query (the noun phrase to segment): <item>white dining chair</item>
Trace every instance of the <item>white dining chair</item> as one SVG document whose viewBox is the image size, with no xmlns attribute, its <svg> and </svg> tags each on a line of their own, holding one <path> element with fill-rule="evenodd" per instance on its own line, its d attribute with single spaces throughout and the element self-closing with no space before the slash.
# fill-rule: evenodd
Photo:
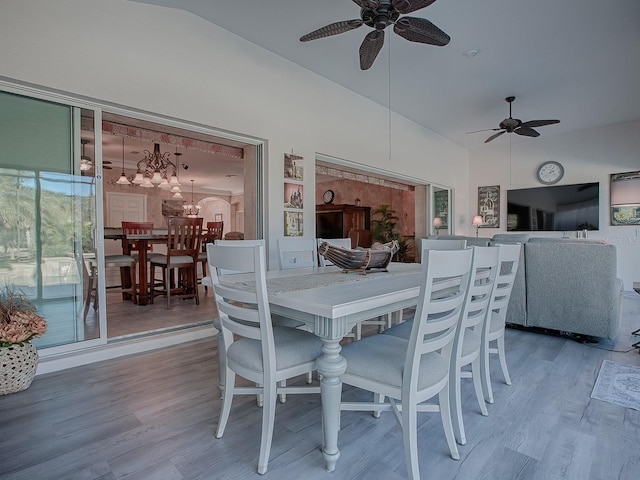
<svg viewBox="0 0 640 480">
<path fill-rule="evenodd" d="M 213 321 L 214 327 L 218 330 L 217 341 L 217 345 L 219 372 L 219 377 L 218 386 L 221 398 L 224 398 L 225 381 L 224 375 L 226 364 L 226 360 L 224 344 L 224 340 L 220 326 L 220 321 L 217 316 Z M 227 240 L 217 239 L 213 242 L 217 245 L 238 246 L 266 246 L 264 239 L 232 240 Z M 303 327 L 304 323 L 298 321 L 290 318 L 271 314 L 272 322 L 275 326 L 297 328 Z M 222 269 L 217 268 L 218 275 L 223 275 L 243 273 L 248 273 L 240 269 Z M 312 383 L 312 371 L 310 370 L 307 375 L 307 383 Z M 286 394 L 282 393 L 280 397 L 281 404 L 286 402 Z M 259 396 L 257 402 L 260 407 L 263 403 L 263 399 Z M 212 286 L 213 282 L 210 277 L 205 283 Z M 216 267 L 208 264 L 209 272 Z M 281 386 L 286 386 L 286 382 L 282 381 Z M 264 268 L 266 269 L 266 257 Z"/>
<path fill-rule="evenodd" d="M 278 387 L 278 382 L 305 374 L 314 367 L 316 358 L 322 354 L 322 341 L 312 333 L 297 329 L 272 326 L 265 276 L 264 246 L 222 245 L 207 244 L 208 265 L 214 266 L 211 273 L 214 294 L 220 317 L 226 356 L 225 391 L 221 413 L 216 433 L 217 439 L 223 436 L 230 414 L 233 396 L 240 394 L 264 394 L 261 441 L 257 472 L 263 475 L 267 470 L 273 434 L 277 393 L 286 391 L 291 394 L 319 394 L 321 389 L 317 386 Z M 220 282 L 216 269 L 227 270 L 240 269 L 254 274 L 255 291 Z M 236 375 L 256 383 L 256 387 L 239 387 L 234 384 Z"/>
<path fill-rule="evenodd" d="M 225 377 L 226 365 L 226 357 L 224 345 L 224 340 L 220 323 L 219 317 L 213 318 L 213 324 L 218 332 L 217 337 L 218 373 L 218 387 L 220 394 L 220 398 L 224 398 L 224 394 L 226 381 Z M 249 240 L 227 240 L 215 239 L 214 243 L 218 245 L 226 245 L 265 246 L 265 239 Z M 218 268 L 217 275 L 223 275 L 237 273 L 246 273 L 238 270 L 228 270 L 220 271 Z M 207 286 L 213 286 L 212 276 L 209 274 L 208 279 L 203 279 L 203 283 Z M 216 267 L 210 264 L 207 253 L 208 271 L 211 273 Z M 207 248 L 205 244 L 205 255 Z M 258 403 L 262 402 L 260 397 Z M 265 270 L 266 268 L 266 258 L 265 260 Z"/>
<path fill-rule="evenodd" d="M 401 424 L 408 478 L 419 479 L 417 432 L 417 412 L 439 412 L 450 454 L 453 459 L 460 459 L 452 427 L 449 396 L 449 372 L 453 343 L 460 319 L 470 278 L 472 254 L 470 249 L 452 251 L 429 251 L 422 270 L 422 279 L 416 313 L 409 341 L 390 335 L 375 335 L 344 345 L 342 354 L 348 364 L 342 382 L 374 393 L 374 402 L 361 402 L 341 403 L 341 410 L 373 411 L 375 416 L 381 411 L 393 411 Z M 445 280 L 457 289 L 445 298 L 432 299 L 434 283 Z M 425 403 L 437 395 L 438 401 L 434 403 Z"/>
<path fill-rule="evenodd" d="M 490 374 L 490 354 L 498 354 L 499 360 L 506 385 L 512 385 L 507 366 L 504 341 L 506 322 L 506 313 L 514 284 L 520 257 L 521 244 L 500 244 L 499 269 L 496 281 L 496 287 L 489 308 L 489 315 L 483 335 L 481 362 L 484 396 L 487 403 L 494 403 Z M 495 347 L 491 345 L 495 342 Z"/>
<path fill-rule="evenodd" d="M 473 255 L 471 281 L 466 296 L 462 317 L 454 343 L 449 382 L 453 427 L 457 442 L 462 445 L 467 444 L 462 412 L 461 382 L 462 378 L 472 378 L 476 399 L 482 416 L 488 415 L 483 393 L 481 370 L 482 336 L 489 317 L 488 312 L 495 288 L 499 262 L 499 247 L 472 247 Z"/>
<path fill-rule="evenodd" d="M 484 400 L 481 373 L 481 356 L 482 336 L 488 316 L 489 305 L 493 297 L 498 269 L 499 247 L 472 247 L 473 255 L 471 274 L 472 280 L 467 291 L 463 310 L 458 330 L 454 339 L 452 361 L 449 376 L 450 400 L 453 426 L 456 440 L 461 445 L 466 445 L 466 438 L 462 414 L 461 378 L 472 378 L 477 401 L 482 415 L 487 416 L 488 412 Z M 411 322 L 392 328 L 383 333 L 409 341 L 411 333 Z M 467 366 L 471 367 L 467 370 L 462 369 Z"/>
<path fill-rule="evenodd" d="M 310 238 L 290 237 L 278 238 L 278 252 L 279 266 L 281 270 L 308 267 L 317 267 L 317 245 L 315 239 Z"/>
</svg>

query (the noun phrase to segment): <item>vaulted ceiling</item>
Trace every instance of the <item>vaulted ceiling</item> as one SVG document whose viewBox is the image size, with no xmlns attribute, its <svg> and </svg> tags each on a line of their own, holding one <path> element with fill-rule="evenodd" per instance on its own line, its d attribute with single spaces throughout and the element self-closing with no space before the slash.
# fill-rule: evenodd
<svg viewBox="0 0 640 480">
<path fill-rule="evenodd" d="M 362 26 L 348 32 L 304 43 L 298 41 L 301 36 L 333 22 L 360 18 L 360 8 L 353 0 L 139 0 L 140 2 L 186 10 L 376 102 L 468 148 L 478 148 L 494 132 L 466 133 L 472 131 L 495 128 L 510 112 L 504 97 L 514 96 L 513 117 L 526 121 L 534 119 L 560 119 L 559 124 L 536 128 L 541 135 L 551 135 L 640 119 L 640 2 L 636 0 L 538 0 L 531 2 L 508 0 L 440 0 L 408 15 L 428 19 L 452 38 L 448 45 L 440 47 L 411 42 L 394 33 L 392 27 L 385 29 L 385 44 L 370 69 L 360 70 L 358 50 L 370 27 Z M 537 141 L 533 138 L 513 135 L 513 141 Z M 508 142 L 509 135 L 503 135 L 492 142 Z"/>
</svg>

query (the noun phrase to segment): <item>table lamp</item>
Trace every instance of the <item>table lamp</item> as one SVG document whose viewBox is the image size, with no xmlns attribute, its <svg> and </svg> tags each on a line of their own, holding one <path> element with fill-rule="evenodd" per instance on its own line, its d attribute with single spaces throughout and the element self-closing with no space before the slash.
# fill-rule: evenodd
<svg viewBox="0 0 640 480">
<path fill-rule="evenodd" d="M 478 232 L 479 226 L 483 224 L 483 220 L 481 216 L 477 215 L 473 217 L 472 224 L 473 225 L 476 227 L 476 237 L 478 237 Z"/>
<path fill-rule="evenodd" d="M 435 217 L 432 222 L 434 229 L 435 227 L 436 235 L 439 235 L 439 229 L 442 225 L 442 219 L 439 217 Z"/>
</svg>

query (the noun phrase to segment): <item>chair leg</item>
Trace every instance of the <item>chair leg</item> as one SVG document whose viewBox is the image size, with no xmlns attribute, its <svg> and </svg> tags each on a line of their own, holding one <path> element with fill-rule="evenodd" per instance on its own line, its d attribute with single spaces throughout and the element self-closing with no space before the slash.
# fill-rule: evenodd
<svg viewBox="0 0 640 480">
<path fill-rule="evenodd" d="M 225 394 L 223 400 L 222 411 L 218 422 L 218 426 L 215 434 L 216 438 L 220 438 L 223 436 L 226 425 L 229 417 L 231 405 L 233 397 L 235 385 L 235 373 L 231 370 L 227 368 L 225 376 L 229 383 L 225 386 Z"/>
<path fill-rule="evenodd" d="M 502 336 L 497 339 L 497 348 L 499 359 L 503 374 L 505 378 L 505 382 L 508 386 L 512 384 L 508 371 L 507 367 L 505 351 L 504 338 L 504 331 Z"/>
<path fill-rule="evenodd" d="M 412 480 L 420 478 L 418 458 L 417 437 L 417 409 L 415 401 L 403 402 L 402 411 L 402 431 L 408 479 Z"/>
<path fill-rule="evenodd" d="M 384 404 L 386 396 L 378 393 L 374 393 L 374 401 L 375 403 Z M 372 412 L 374 418 L 379 418 L 381 414 L 381 410 L 377 410 Z"/>
<path fill-rule="evenodd" d="M 453 430 L 451 416 L 449 394 L 449 388 L 447 385 L 439 394 L 439 407 L 445 435 L 452 459 L 459 460 L 460 458 L 459 452 L 456 443 Z"/>
<path fill-rule="evenodd" d="M 261 442 L 257 473 L 262 474 L 267 472 L 269 458 L 271 446 L 274 427 L 275 413 L 277 392 L 277 388 L 275 382 L 268 382 L 264 387 L 264 393 L 265 401 L 263 409 Z"/>
<path fill-rule="evenodd" d="M 94 277 L 90 274 L 88 277 L 88 283 L 87 290 L 85 296 L 85 302 L 84 309 L 83 320 L 86 321 L 91 301 L 93 294 L 93 283 Z M 94 302 L 94 306 L 95 308 L 95 304 Z"/>
<path fill-rule="evenodd" d="M 494 402 L 492 389 L 491 384 L 489 359 L 490 355 L 490 342 L 485 342 L 482 347 L 481 354 L 481 372 L 483 392 L 486 403 L 493 404 Z"/>
<path fill-rule="evenodd" d="M 226 359 L 224 342 L 224 338 L 219 324 L 217 325 L 214 324 L 218 330 L 217 339 L 218 363 L 218 373 L 219 371 L 218 387 L 220 394 L 220 399 L 224 398 L 226 381 L 225 377 L 226 371 Z"/>
<path fill-rule="evenodd" d="M 449 377 L 449 401 L 450 405 L 452 426 L 456 441 L 461 445 L 466 445 L 466 436 L 463 423 L 461 401 L 461 370 L 459 365 L 454 361 L 452 361 Z"/>
<path fill-rule="evenodd" d="M 138 304 L 138 293 L 137 284 L 136 269 L 136 265 L 134 262 L 129 269 L 130 271 L 131 292 L 132 300 L 134 304 Z"/>
<path fill-rule="evenodd" d="M 482 416 L 488 416 L 488 413 L 486 405 L 483 394 L 482 383 L 480 376 L 480 369 L 481 371 L 480 362 L 480 356 L 473 361 L 471 365 L 472 373 L 472 377 L 475 393 Z"/>
<path fill-rule="evenodd" d="M 280 393 L 279 396 L 280 403 L 282 404 L 286 403 L 286 394 L 284 393 Z M 280 383 L 280 387 L 285 388 L 287 383 L 286 380 L 282 380 Z"/>
</svg>

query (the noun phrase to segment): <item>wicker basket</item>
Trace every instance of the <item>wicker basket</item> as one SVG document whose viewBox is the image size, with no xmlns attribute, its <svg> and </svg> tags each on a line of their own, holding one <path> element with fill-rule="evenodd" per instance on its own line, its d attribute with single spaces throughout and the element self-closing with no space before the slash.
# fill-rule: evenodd
<svg viewBox="0 0 640 480">
<path fill-rule="evenodd" d="M 9 347 L 0 347 L 0 395 L 4 395 L 21 391 L 29 387 L 35 375 L 38 361 L 38 354 L 34 344 L 27 343 L 22 346 L 17 344 Z"/>
</svg>

